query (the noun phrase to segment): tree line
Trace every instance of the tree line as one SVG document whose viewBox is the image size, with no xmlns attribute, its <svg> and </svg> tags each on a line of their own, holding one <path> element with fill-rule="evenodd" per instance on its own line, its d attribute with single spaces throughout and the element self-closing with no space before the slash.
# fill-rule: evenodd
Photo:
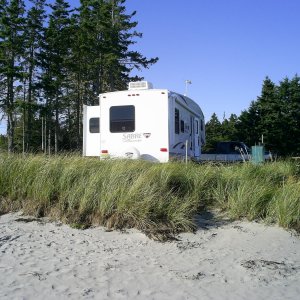
<svg viewBox="0 0 300 300">
<path fill-rule="evenodd" d="M 240 117 L 232 113 L 229 118 L 219 121 L 218 116 L 214 113 L 206 125 L 206 135 L 207 141 L 204 150 L 209 151 L 215 149 L 215 144 L 219 141 L 243 141 L 249 146 L 261 144 L 263 143 L 266 149 L 283 156 L 300 155 L 300 78 L 296 75 L 291 79 L 285 78 L 276 85 L 270 78 L 266 77 L 262 85 L 261 95 L 254 101 L 252 101 L 248 109 L 241 112 Z"/>
<path fill-rule="evenodd" d="M 5 145 L 9 152 L 56 152 L 66 150 L 79 150 L 82 146 L 82 104 L 97 105 L 99 93 L 126 89 L 128 81 L 141 79 L 131 76 L 133 69 L 149 68 L 159 58 L 147 58 L 133 48 L 138 38 L 142 38 L 142 34 L 136 31 L 137 22 L 132 20 L 137 12 L 127 13 L 126 8 L 126 0 L 81 0 L 78 8 L 71 7 L 66 0 L 30 0 L 26 1 L 22 0 L 0 0 L 0 113 L 7 121 L 7 136 L 0 136 L 0 147 Z M 268 78 L 263 81 L 261 95 L 239 116 L 233 114 L 219 122 L 215 113 L 206 124 L 207 142 L 203 150 L 212 150 L 217 142 L 229 140 L 242 141 L 250 146 L 264 142 L 266 148 L 281 155 L 300 155 L 300 80 L 297 75 L 291 79 L 286 78 L 277 85 Z"/>
<path fill-rule="evenodd" d="M 137 12 L 127 13 L 125 0 L 81 0 L 78 8 L 72 8 L 66 0 L 55 0 L 50 3 L 45 0 L 28 0 L 25 5 L 24 0 L 0 0 L 0 108 L 2 116 L 7 120 L 7 138 L 1 137 L 0 144 L 7 143 L 8 152 L 36 152 L 40 151 L 49 152 L 56 152 L 66 150 L 81 149 L 82 137 L 82 104 L 96 105 L 100 93 L 125 89 L 129 81 L 139 77 L 131 78 L 131 70 L 136 69 L 147 68 L 156 62 L 158 58 L 147 58 L 137 51 L 133 50 L 135 42 L 143 35 L 136 31 L 137 22 L 132 20 Z"/>
</svg>

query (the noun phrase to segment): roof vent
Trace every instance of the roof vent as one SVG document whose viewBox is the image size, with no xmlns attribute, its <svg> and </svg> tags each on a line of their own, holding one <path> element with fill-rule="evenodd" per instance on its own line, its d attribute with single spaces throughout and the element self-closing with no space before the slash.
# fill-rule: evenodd
<svg viewBox="0 0 300 300">
<path fill-rule="evenodd" d="M 152 83 L 151 83 L 147 81 L 139 81 L 135 82 L 130 82 L 129 85 L 128 90 L 137 90 L 152 89 L 153 87 Z"/>
</svg>

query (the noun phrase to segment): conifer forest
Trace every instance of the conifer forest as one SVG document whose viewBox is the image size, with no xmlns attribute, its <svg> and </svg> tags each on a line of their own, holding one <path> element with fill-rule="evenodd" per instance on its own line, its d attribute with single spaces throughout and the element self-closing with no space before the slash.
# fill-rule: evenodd
<svg viewBox="0 0 300 300">
<path fill-rule="evenodd" d="M 136 11 L 128 12 L 126 8 L 126 0 L 81 0 L 79 7 L 70 6 L 70 1 L 60 0 L 0 0 L 0 115 L 7 123 L 7 135 L 0 135 L 0 151 L 35 153 L 56 153 L 64 151 L 80 151 L 82 147 L 82 105 L 97 105 L 98 97 L 100 93 L 126 89 L 129 81 L 142 79 L 132 75 L 134 70 L 141 70 L 157 63 L 158 57 L 148 58 L 138 51 L 138 42 L 143 34 L 137 31 Z M 283 156 L 300 156 L 300 78 L 296 74 L 292 79 L 284 78 L 277 85 L 267 76 L 262 84 L 261 94 L 255 99 L 249 99 L 250 106 L 239 115 L 232 114 L 227 118 L 219 119 L 214 113 L 206 124 L 206 144 L 203 150 L 210 151 L 218 141 L 243 141 L 249 146 L 264 142 L 266 149 Z M 206 99 L 193 99 L 201 103 Z"/>
<path fill-rule="evenodd" d="M 80 150 L 82 145 L 82 104 L 96 105 L 99 93 L 126 89 L 128 81 L 140 78 L 130 78 L 132 69 L 147 68 L 156 62 L 157 58 L 147 58 L 134 49 L 134 45 L 143 35 L 135 30 L 137 22 L 132 20 L 136 12 L 127 13 L 124 0 L 81 0 L 78 8 L 71 7 L 69 2 L 64 0 L 56 0 L 49 3 L 45 0 L 4 0 L 0 0 L 0 107 L 2 118 L 7 119 L 7 136 L 1 136 L 0 144 L 10 152 L 35 152 L 55 153 L 63 151 L 73 151 Z"/>
<path fill-rule="evenodd" d="M 289 156 L 300 156 L 300 78 L 296 75 L 291 79 L 285 78 L 276 85 L 270 78 L 266 77 L 262 84 L 261 95 L 251 102 L 249 108 L 241 112 L 240 117 L 233 114 L 228 117 L 220 121 L 215 113 L 206 124 L 206 134 L 207 142 L 205 146 L 205 150 L 210 151 L 218 141 L 244 141 L 248 146 L 257 145 L 263 143 L 266 149 L 273 153 L 284 157 Z"/>
</svg>

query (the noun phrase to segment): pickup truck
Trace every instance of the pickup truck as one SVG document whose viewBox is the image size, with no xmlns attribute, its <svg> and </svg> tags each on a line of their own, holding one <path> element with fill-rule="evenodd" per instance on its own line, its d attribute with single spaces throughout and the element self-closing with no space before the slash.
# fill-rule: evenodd
<svg viewBox="0 0 300 300">
<path fill-rule="evenodd" d="M 200 161 L 207 161 L 230 162 L 243 162 L 251 160 L 251 150 L 247 145 L 242 142 L 230 141 L 226 141 L 228 142 L 218 142 L 214 151 L 211 151 L 206 153 L 202 153 L 200 156 Z M 264 159 L 267 160 L 271 160 L 271 158 L 270 154 L 266 153 L 264 155 Z"/>
</svg>

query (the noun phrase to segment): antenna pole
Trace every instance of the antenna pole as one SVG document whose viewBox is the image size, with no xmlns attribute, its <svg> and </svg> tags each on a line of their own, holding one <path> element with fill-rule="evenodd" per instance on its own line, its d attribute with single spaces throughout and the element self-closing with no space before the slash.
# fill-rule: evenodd
<svg viewBox="0 0 300 300">
<path fill-rule="evenodd" d="M 191 84 L 192 83 L 191 80 L 185 80 L 185 92 L 184 96 L 187 96 L 188 84 Z"/>
</svg>

